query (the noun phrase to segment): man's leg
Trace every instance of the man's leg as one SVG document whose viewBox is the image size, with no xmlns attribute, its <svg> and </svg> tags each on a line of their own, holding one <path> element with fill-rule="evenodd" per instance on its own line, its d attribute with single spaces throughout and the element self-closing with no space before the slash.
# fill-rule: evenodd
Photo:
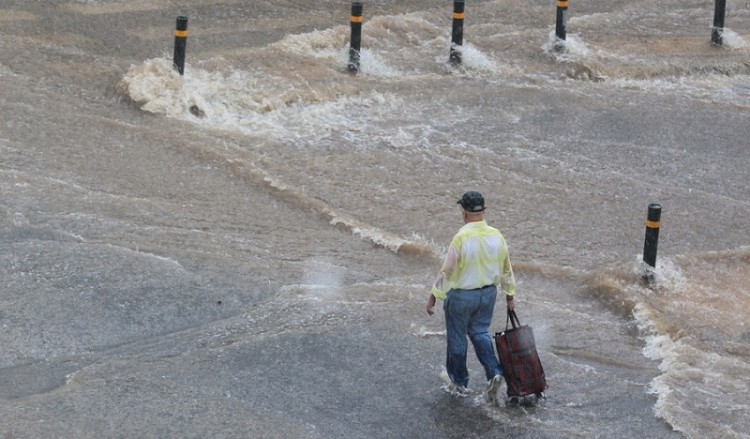
<svg viewBox="0 0 750 439">
<path fill-rule="evenodd" d="M 447 354 L 446 367 L 448 375 L 452 382 L 460 386 L 468 387 L 469 376 L 466 364 L 468 343 L 466 337 L 470 313 L 469 302 L 466 292 L 459 290 L 451 290 L 448 294 L 444 302 L 444 306 L 447 338 Z"/>
<path fill-rule="evenodd" d="M 501 369 L 495 353 L 494 345 L 491 337 L 488 331 L 491 323 L 497 292 L 496 288 L 493 286 L 481 290 L 479 301 L 477 308 L 469 320 L 468 333 L 474 347 L 475 352 L 480 362 L 483 366 L 489 383 L 485 393 L 485 399 L 489 402 L 497 402 L 497 393 L 503 381 Z"/>
<path fill-rule="evenodd" d="M 497 358 L 492 338 L 488 332 L 492 319 L 497 293 L 497 289 L 493 286 L 481 289 L 478 307 L 471 315 L 468 324 L 467 330 L 478 359 L 484 368 L 486 374 L 487 380 L 491 380 L 498 375 L 503 375 Z"/>
</svg>

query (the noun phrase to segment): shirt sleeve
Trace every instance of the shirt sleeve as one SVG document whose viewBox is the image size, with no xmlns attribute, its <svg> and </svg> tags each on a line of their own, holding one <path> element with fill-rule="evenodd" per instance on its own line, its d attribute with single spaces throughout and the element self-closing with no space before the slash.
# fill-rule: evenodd
<svg viewBox="0 0 750 439">
<path fill-rule="evenodd" d="M 450 245 L 449 249 L 440 271 L 434 281 L 431 293 L 438 299 L 444 300 L 450 287 L 444 284 L 448 283 L 445 281 L 456 267 L 458 261 L 459 253 L 454 245 Z"/>
</svg>

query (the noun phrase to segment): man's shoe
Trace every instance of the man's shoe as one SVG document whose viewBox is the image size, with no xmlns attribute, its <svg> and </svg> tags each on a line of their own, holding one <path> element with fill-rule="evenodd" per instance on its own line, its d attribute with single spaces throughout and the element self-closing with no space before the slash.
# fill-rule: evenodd
<svg viewBox="0 0 750 439">
<path fill-rule="evenodd" d="M 489 382 L 488 387 L 485 393 L 485 400 L 488 402 L 493 403 L 497 401 L 497 393 L 502 383 L 503 377 L 500 375 L 495 375 Z"/>
<path fill-rule="evenodd" d="M 448 387 L 448 391 L 452 394 L 456 396 L 462 397 L 466 397 L 470 395 L 471 391 L 467 388 L 458 384 L 451 382 L 449 386 Z"/>
</svg>

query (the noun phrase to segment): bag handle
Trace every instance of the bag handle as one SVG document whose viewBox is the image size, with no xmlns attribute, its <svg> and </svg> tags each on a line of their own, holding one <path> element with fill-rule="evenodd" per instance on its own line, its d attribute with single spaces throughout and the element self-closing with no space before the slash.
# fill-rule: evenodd
<svg viewBox="0 0 750 439">
<path fill-rule="evenodd" d="M 507 312 L 506 325 L 506 330 L 508 330 L 508 323 L 510 323 L 511 324 L 513 329 L 517 329 L 516 328 L 521 326 L 520 322 L 515 311 L 508 308 Z"/>
</svg>

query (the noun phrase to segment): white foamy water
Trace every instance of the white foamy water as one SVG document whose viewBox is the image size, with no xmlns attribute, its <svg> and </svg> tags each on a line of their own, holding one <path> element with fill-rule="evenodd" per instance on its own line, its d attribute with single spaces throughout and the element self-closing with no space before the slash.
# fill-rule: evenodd
<svg viewBox="0 0 750 439">
<path fill-rule="evenodd" d="M 654 284 L 649 288 L 630 286 L 628 295 L 636 301 L 633 314 L 645 336 L 644 355 L 660 362 L 661 375 L 651 382 L 650 391 L 659 397 L 653 411 L 677 429 L 692 437 L 721 437 L 746 438 L 747 418 L 735 414 L 744 413 L 750 408 L 747 383 L 744 378 L 750 371 L 750 352 L 747 348 L 748 329 L 744 317 L 750 306 L 750 291 L 747 287 L 747 271 L 743 262 L 748 258 L 748 248 L 737 251 L 680 258 L 680 262 L 663 258 L 654 271 Z M 639 268 L 635 274 L 640 277 L 644 272 Z"/>
</svg>

